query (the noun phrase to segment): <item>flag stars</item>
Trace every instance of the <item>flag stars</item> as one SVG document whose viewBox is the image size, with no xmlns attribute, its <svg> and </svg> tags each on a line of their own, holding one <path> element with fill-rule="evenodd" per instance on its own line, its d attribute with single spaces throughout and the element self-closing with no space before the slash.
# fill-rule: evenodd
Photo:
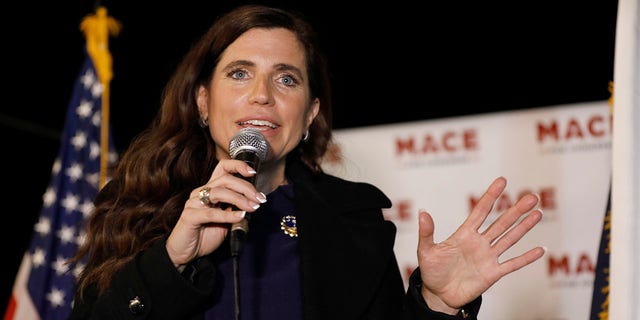
<svg viewBox="0 0 640 320">
<path fill-rule="evenodd" d="M 55 188 L 51 187 L 49 187 L 46 191 L 43 196 L 43 201 L 44 207 L 48 208 L 55 203 L 56 199 L 57 199 L 56 192 Z"/>
<path fill-rule="evenodd" d="M 58 276 L 60 276 L 64 274 L 69 271 L 69 265 L 64 257 L 60 256 L 59 255 L 53 263 L 52 266 Z"/>
<path fill-rule="evenodd" d="M 93 71 L 89 69 L 84 74 L 80 79 L 81 84 L 82 82 L 83 87 L 88 89 L 89 88 L 93 86 L 93 85 L 96 81 L 96 77 Z"/>
<path fill-rule="evenodd" d="M 83 173 L 83 166 L 80 164 L 76 162 L 75 161 L 72 165 L 67 168 L 66 173 L 68 177 L 69 177 L 71 181 L 75 182 L 80 179 Z"/>
<path fill-rule="evenodd" d="M 38 267 L 43 266 L 45 261 L 46 255 L 44 251 L 40 248 L 36 248 L 31 256 L 32 263 L 34 267 Z"/>
<path fill-rule="evenodd" d="M 86 134 L 82 131 L 77 131 L 75 135 L 71 140 L 71 144 L 75 147 L 76 150 L 82 149 L 87 143 L 87 138 Z"/>
<path fill-rule="evenodd" d="M 75 265 L 72 271 L 75 278 L 78 278 L 83 270 L 84 270 L 85 265 L 80 263 L 76 264 L 78 265 Z"/>
<path fill-rule="evenodd" d="M 75 238 L 74 233 L 75 235 L 75 228 L 74 228 L 70 226 L 62 226 L 57 233 L 58 236 L 62 243 L 65 244 L 72 243 Z"/>
<path fill-rule="evenodd" d="M 82 214 L 84 219 L 88 218 L 94 208 L 94 206 L 92 202 L 88 200 L 86 200 L 80 205 L 79 210 Z"/>
<path fill-rule="evenodd" d="M 118 159 L 118 153 L 116 152 L 108 152 L 108 159 L 109 163 L 116 163 Z"/>
<path fill-rule="evenodd" d="M 91 119 L 91 122 L 94 126 L 99 127 L 101 126 L 102 119 L 101 114 L 101 112 L 97 111 L 99 112 L 95 112 Z"/>
<path fill-rule="evenodd" d="M 62 201 L 62 205 L 66 210 L 66 211 L 70 212 L 74 211 L 78 207 L 79 201 L 78 197 L 73 194 L 67 194 L 65 198 Z"/>
<path fill-rule="evenodd" d="M 93 174 L 89 174 L 85 175 L 85 180 L 91 185 L 96 187 L 97 189 L 99 182 L 99 173 L 91 173 Z"/>
<path fill-rule="evenodd" d="M 51 228 L 51 223 L 49 218 L 42 216 L 41 216 L 39 220 L 34 226 L 34 230 L 39 234 L 42 236 L 46 236 L 50 232 Z"/>
<path fill-rule="evenodd" d="M 56 158 L 52 168 L 52 171 L 53 175 L 57 175 L 60 171 L 62 166 L 59 158 Z"/>
<path fill-rule="evenodd" d="M 92 101 L 88 101 L 83 99 L 77 108 L 76 111 L 80 119 L 84 119 L 90 116 L 92 112 L 93 106 L 93 105 Z"/>
<path fill-rule="evenodd" d="M 96 82 L 92 85 L 91 89 L 91 93 L 94 97 L 98 97 L 101 96 L 103 91 L 103 87 L 101 83 L 100 82 Z"/>
<path fill-rule="evenodd" d="M 75 244 L 79 246 L 83 244 L 86 238 L 86 232 L 82 231 L 81 231 L 76 238 Z"/>
<path fill-rule="evenodd" d="M 100 155 L 101 149 L 99 144 L 94 141 L 92 143 L 91 141 L 89 148 L 90 148 L 89 155 L 90 159 L 95 159 Z"/>
<path fill-rule="evenodd" d="M 47 295 L 47 300 L 50 302 L 51 306 L 55 307 L 56 308 L 62 306 L 64 302 L 64 291 L 61 290 L 56 288 L 52 288 L 52 289 Z"/>
</svg>

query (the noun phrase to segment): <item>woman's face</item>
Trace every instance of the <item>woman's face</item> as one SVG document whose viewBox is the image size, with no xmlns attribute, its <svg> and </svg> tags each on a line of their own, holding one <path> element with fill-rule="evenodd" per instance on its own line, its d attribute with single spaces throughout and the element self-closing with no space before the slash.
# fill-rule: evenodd
<svg viewBox="0 0 640 320">
<path fill-rule="evenodd" d="M 209 130 L 217 146 L 216 154 L 218 159 L 229 158 L 228 144 L 231 138 L 243 127 L 253 127 L 259 129 L 268 141 L 270 147 L 267 161 L 281 161 L 298 144 L 319 110 L 319 99 L 311 100 L 304 50 L 292 32 L 284 28 L 268 29 L 256 28 L 245 32 L 225 49 L 215 70 L 209 88 L 200 87 L 198 95 L 198 105 L 201 116 L 209 119 Z"/>
</svg>

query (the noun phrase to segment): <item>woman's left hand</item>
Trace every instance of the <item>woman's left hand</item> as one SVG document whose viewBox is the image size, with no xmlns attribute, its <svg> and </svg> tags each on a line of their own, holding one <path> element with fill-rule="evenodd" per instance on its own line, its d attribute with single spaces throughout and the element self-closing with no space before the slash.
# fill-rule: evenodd
<svg viewBox="0 0 640 320">
<path fill-rule="evenodd" d="M 467 218 L 451 236 L 441 243 L 434 243 L 434 223 L 430 214 L 425 211 L 419 212 L 419 227 L 418 260 L 422 281 L 422 294 L 431 309 L 450 314 L 455 314 L 466 304 L 474 300 L 504 276 L 532 263 L 542 257 L 546 250 L 542 247 L 535 247 L 520 255 L 501 262 L 499 257 L 515 244 L 541 220 L 542 212 L 538 209 L 533 210 L 540 200 L 533 194 L 524 195 L 495 221 L 484 230 L 479 230 L 506 186 L 506 179 L 499 177 L 493 181 Z"/>
</svg>

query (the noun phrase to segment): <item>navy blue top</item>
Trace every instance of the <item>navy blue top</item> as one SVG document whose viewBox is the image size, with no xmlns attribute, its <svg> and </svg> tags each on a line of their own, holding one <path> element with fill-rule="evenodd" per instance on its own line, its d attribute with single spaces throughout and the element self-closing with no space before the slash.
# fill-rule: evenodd
<svg viewBox="0 0 640 320">
<path fill-rule="evenodd" d="M 298 239 L 284 233 L 280 226 L 284 216 L 295 216 L 293 201 L 293 185 L 282 185 L 267 196 L 267 202 L 251 215 L 246 242 L 240 254 L 239 264 L 240 306 L 240 320 L 251 320 L 302 319 Z M 216 262 L 218 266 L 213 307 L 206 312 L 205 320 L 235 320 L 235 290 L 233 282 L 233 261 L 228 250 L 219 250 Z M 224 245 L 228 247 L 229 243 L 225 241 Z"/>
</svg>

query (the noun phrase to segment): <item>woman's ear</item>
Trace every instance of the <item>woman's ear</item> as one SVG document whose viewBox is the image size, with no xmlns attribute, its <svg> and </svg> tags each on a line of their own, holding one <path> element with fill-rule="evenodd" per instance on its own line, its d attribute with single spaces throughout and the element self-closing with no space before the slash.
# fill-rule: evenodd
<svg viewBox="0 0 640 320">
<path fill-rule="evenodd" d="M 200 86 L 197 93 L 196 100 L 197 105 L 199 114 L 200 115 L 200 119 L 208 119 L 208 93 L 205 87 L 204 86 Z"/>
<path fill-rule="evenodd" d="M 317 98 L 315 98 L 310 107 L 310 109 L 307 115 L 306 123 L 306 127 L 309 128 L 309 127 L 317 115 L 318 115 L 320 107 L 320 100 Z"/>
</svg>

